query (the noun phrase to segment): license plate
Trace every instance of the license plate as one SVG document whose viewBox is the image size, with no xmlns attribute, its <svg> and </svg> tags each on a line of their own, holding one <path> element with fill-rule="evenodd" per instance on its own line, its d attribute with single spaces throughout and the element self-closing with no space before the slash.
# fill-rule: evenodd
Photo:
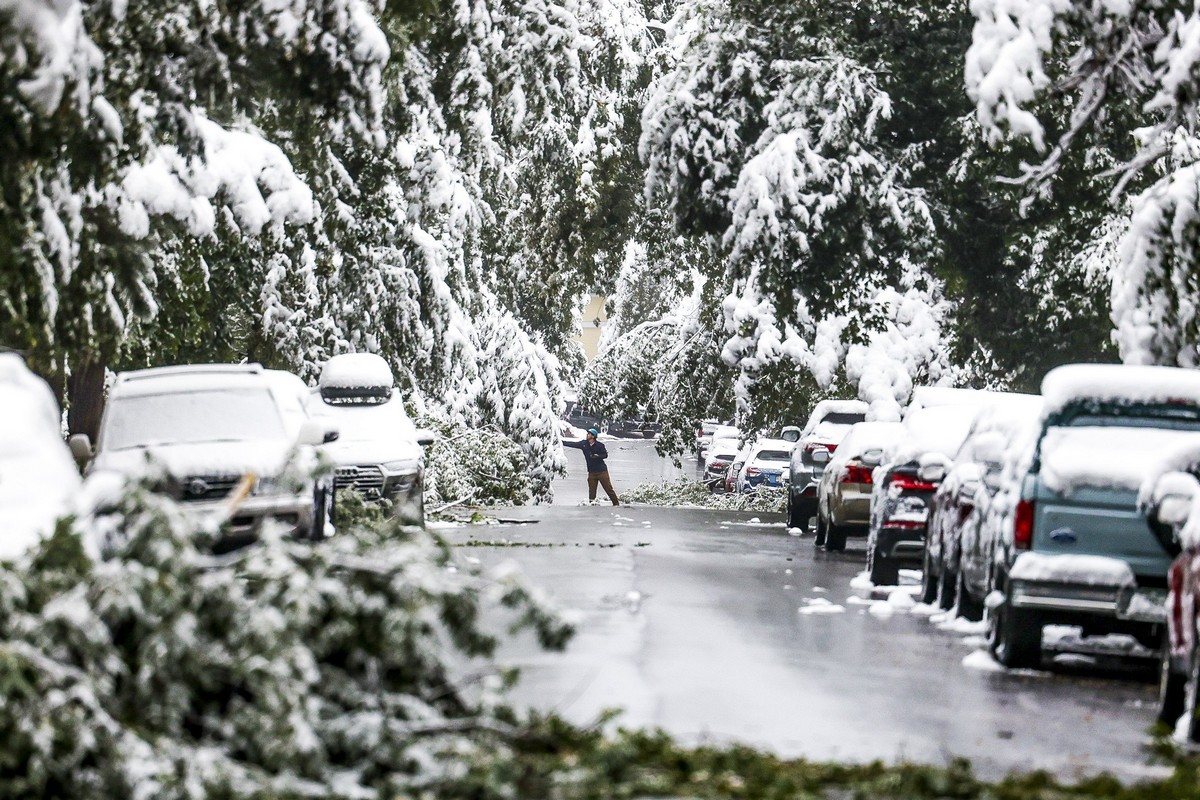
<svg viewBox="0 0 1200 800">
<path fill-rule="evenodd" d="M 1118 601 L 1117 615 L 1119 618 L 1146 622 L 1161 623 L 1166 621 L 1166 612 L 1165 605 L 1167 597 L 1167 590 L 1156 588 L 1140 588 L 1135 590 L 1123 592 Z"/>
</svg>

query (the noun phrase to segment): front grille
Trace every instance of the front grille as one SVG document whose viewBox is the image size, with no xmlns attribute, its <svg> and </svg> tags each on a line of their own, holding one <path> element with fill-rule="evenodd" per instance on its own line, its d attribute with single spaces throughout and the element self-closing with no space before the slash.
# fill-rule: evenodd
<svg viewBox="0 0 1200 800">
<path fill-rule="evenodd" d="M 200 475 L 196 476 L 188 476 L 181 481 L 181 498 L 185 501 L 199 501 L 224 499 L 238 484 L 242 480 L 242 475 Z"/>
<path fill-rule="evenodd" d="M 377 493 L 382 490 L 384 482 L 384 476 L 382 471 L 379 467 L 371 465 L 340 467 L 335 471 L 335 489 L 347 489 L 352 488 L 361 493 Z"/>
</svg>

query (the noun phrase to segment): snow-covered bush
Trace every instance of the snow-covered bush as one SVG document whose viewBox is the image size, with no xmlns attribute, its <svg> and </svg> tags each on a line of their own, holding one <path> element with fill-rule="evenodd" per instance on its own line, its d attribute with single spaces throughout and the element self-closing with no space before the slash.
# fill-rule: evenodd
<svg viewBox="0 0 1200 800">
<path fill-rule="evenodd" d="M 485 578 L 453 568 L 449 548 L 423 530 L 386 523 L 354 529 L 317 545 L 293 541 L 268 527 L 259 544 L 218 557 L 206 552 L 206 536 L 170 500 L 135 486 L 120 502 L 98 561 L 85 555 L 80 534 L 89 536 L 88 521 L 66 527 L 0 575 L 0 678 L 5 688 L 0 708 L 0 733 L 5 743 L 0 796 L 203 798 L 439 796 L 439 786 L 459 779 L 474 756 L 490 761 L 506 748 L 510 720 L 486 683 L 482 693 L 457 686 L 448 666 L 457 659 L 490 657 L 498 640 L 479 623 L 484 606 L 503 607 L 517 628 L 532 627 L 545 646 L 562 646 L 570 630 L 513 574 Z"/>
<path fill-rule="evenodd" d="M 786 490 L 760 486 L 754 493 L 739 493 L 727 494 L 714 492 L 706 485 L 687 478 L 680 478 L 673 481 L 644 483 L 623 492 L 622 498 L 624 502 L 660 506 L 695 507 L 729 511 L 755 511 L 769 513 L 782 513 L 786 510 L 787 495 Z"/>
<path fill-rule="evenodd" d="M 528 474 L 526 459 L 519 445 L 495 427 L 473 428 L 454 424 L 440 418 L 426 416 L 416 419 L 418 426 L 435 432 L 435 442 L 426 449 L 425 504 L 429 511 L 448 503 L 466 502 L 473 505 L 520 504 L 529 502 L 533 495 L 533 486 Z"/>
</svg>

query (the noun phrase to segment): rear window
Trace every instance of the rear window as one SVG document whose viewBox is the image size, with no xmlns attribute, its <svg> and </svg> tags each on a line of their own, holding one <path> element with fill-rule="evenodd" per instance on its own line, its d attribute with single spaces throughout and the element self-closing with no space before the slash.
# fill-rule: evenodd
<svg viewBox="0 0 1200 800">
<path fill-rule="evenodd" d="M 1137 404 L 1127 405 L 1104 403 L 1082 408 L 1068 409 L 1056 420 L 1051 423 L 1069 427 L 1103 427 L 1150 428 L 1185 431 L 1200 431 L 1200 407 L 1183 404 Z"/>
<path fill-rule="evenodd" d="M 830 423 L 844 425 L 853 425 L 865 421 L 865 413 L 843 413 L 833 412 L 824 416 L 821 421 L 823 423 Z"/>
<path fill-rule="evenodd" d="M 782 461 L 786 462 L 790 460 L 790 453 L 785 451 L 773 450 L 765 450 L 759 452 L 755 458 L 759 460 L 772 461 Z"/>
</svg>

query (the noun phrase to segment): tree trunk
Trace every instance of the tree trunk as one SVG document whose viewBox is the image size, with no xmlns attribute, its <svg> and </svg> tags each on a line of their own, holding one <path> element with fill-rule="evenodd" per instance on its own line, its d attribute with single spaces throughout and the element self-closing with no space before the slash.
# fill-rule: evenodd
<svg viewBox="0 0 1200 800">
<path fill-rule="evenodd" d="M 98 435 L 105 399 L 105 365 L 89 359 L 73 367 L 67 384 L 68 406 L 68 428 L 70 434 L 87 434 L 94 443 Z"/>
</svg>

